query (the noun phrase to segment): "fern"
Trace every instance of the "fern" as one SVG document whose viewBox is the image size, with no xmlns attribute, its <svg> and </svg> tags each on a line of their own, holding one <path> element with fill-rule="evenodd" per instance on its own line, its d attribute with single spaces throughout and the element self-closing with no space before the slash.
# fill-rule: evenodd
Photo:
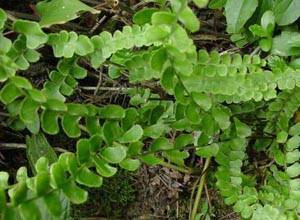
<svg viewBox="0 0 300 220">
<path fill-rule="evenodd" d="M 53 136 L 60 132 L 60 127 L 69 138 L 78 138 L 75 153 L 69 152 L 62 153 L 57 161 L 50 164 L 44 156 L 35 163 L 36 174 L 29 177 L 24 166 L 18 170 L 15 184 L 8 184 L 9 175 L 5 172 L 0 172 L 0 216 L 4 219 L 46 219 L 48 215 L 56 219 L 62 219 L 64 214 L 60 204 L 63 196 L 76 204 L 86 202 L 88 194 L 83 187 L 101 187 L 103 178 L 112 177 L 120 168 L 135 172 L 142 164 L 168 166 L 186 173 L 200 172 L 194 168 L 186 166 L 185 161 L 192 152 L 210 162 L 212 158 L 219 165 L 215 174 L 217 181 L 216 185 L 227 204 L 231 205 L 246 219 L 299 219 L 299 177 L 300 172 L 299 157 L 300 130 L 298 124 L 293 125 L 291 119 L 300 105 L 299 92 L 299 68 L 295 63 L 289 64 L 282 58 L 271 56 L 263 58 L 257 55 L 244 55 L 225 52 L 198 50 L 189 35 L 199 29 L 199 22 L 186 0 L 169 1 L 170 7 L 145 9 L 137 13 L 132 19 L 136 24 L 111 33 L 105 31 L 92 37 L 63 30 L 57 33 L 45 33 L 39 23 L 25 20 L 15 20 L 12 29 L 19 35 L 14 42 L 0 34 L 0 80 L 2 84 L 0 99 L 9 115 L 9 126 L 16 130 L 28 129 L 32 134 L 45 133 Z M 130 97 L 130 107 L 125 109 L 118 105 L 106 105 L 101 107 L 94 105 L 69 102 L 70 97 L 82 79 L 87 77 L 87 70 L 79 64 L 83 59 L 95 69 L 107 65 L 109 77 L 116 79 L 122 75 L 128 77 L 129 83 L 137 85 L 142 88 L 130 88 L 127 93 Z M 40 60 L 38 49 L 50 45 L 55 57 L 59 59 L 56 69 L 51 71 L 42 89 L 36 89 L 25 76 L 19 75 L 20 71 L 28 69 L 30 64 Z M 268 135 L 270 141 L 263 146 L 270 159 L 275 159 L 271 166 L 266 166 L 264 170 L 265 177 L 263 183 L 259 183 L 255 176 L 244 171 L 250 160 L 246 150 L 251 148 L 254 139 L 260 143 L 261 139 L 254 137 L 259 129 L 263 135 Z M 227 14 L 228 28 L 232 34 L 239 34 L 246 22 L 236 21 Z M 42 9 L 44 2 L 37 6 L 42 15 L 42 25 L 52 25 L 51 15 Z M 265 120 L 265 124 L 258 126 L 246 117 L 252 114 Z M 7 17 L 4 11 L 0 9 L 0 29 L 3 30 Z M 159 87 L 159 91 L 153 87 L 145 88 L 143 84 L 151 80 Z M 274 27 L 270 26 L 271 30 L 262 40 L 271 40 Z M 198 8 L 206 5 L 208 1 L 194 1 Z M 233 10 L 228 6 L 235 1 L 229 0 L 225 7 L 226 11 Z M 74 9 L 70 13 L 74 18 L 78 11 Z M 269 29 L 265 25 L 262 18 L 261 27 Z M 55 22 L 62 23 L 68 20 L 58 21 L 55 17 Z M 256 8 L 256 4 L 250 8 L 250 12 Z M 86 6 L 85 11 L 94 11 Z M 50 6 L 57 1 L 49 1 Z M 210 6 L 218 3 L 211 1 Z M 163 6 L 165 1 L 158 1 Z M 271 48 L 264 47 L 266 52 Z M 48 210 L 46 214 L 40 210 Z"/>
</svg>

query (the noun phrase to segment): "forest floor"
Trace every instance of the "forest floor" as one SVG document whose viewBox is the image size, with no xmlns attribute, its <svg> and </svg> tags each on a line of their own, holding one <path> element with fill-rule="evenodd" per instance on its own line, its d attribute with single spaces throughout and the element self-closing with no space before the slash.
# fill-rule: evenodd
<svg viewBox="0 0 300 220">
<path fill-rule="evenodd" d="M 193 200 L 191 199 L 194 194 L 195 187 L 199 181 L 199 177 L 181 173 L 165 167 L 157 166 L 152 167 L 142 166 L 136 173 L 121 172 L 114 177 L 106 179 L 102 188 L 90 191 L 90 196 L 88 202 L 80 206 L 72 206 L 71 210 L 73 219 L 84 219 L 89 220 L 106 219 L 172 219 L 185 220 L 189 218 Z M 71 30 L 89 35 L 97 34 L 104 30 L 112 32 L 127 24 L 131 24 L 131 18 L 136 11 L 145 6 L 134 0 L 126 0 L 112 6 L 106 1 L 87 1 L 85 2 L 98 3 L 102 13 L 96 16 L 86 15 L 66 25 L 55 26 L 56 29 L 62 29 Z M 235 50 L 224 30 L 224 19 L 221 12 L 202 10 L 197 12 L 198 16 L 202 23 L 200 32 L 195 33 L 192 37 L 199 48 L 216 49 L 220 51 L 229 50 Z M 13 177 L 20 165 L 29 167 L 26 157 L 25 144 L 26 131 L 17 133 L 0 125 L 0 170 L 8 171 Z M 203 196 L 203 214 L 209 214 L 211 219 L 225 220 L 230 219 L 239 219 L 231 209 L 224 204 L 217 191 L 213 189 L 214 178 L 210 175 Z M 109 103 L 118 103 L 126 107 L 128 96 L 115 91 L 93 91 L 78 89 L 70 100 L 101 105 Z M 31 78 L 37 87 L 43 84 L 50 70 L 54 68 L 57 62 L 46 48 L 42 52 L 42 59 L 21 74 Z M 16 17 L 35 20 L 37 18 L 34 5 L 37 1 L 29 0 L 16 0 L 12 1 L 0 0 L 0 7 Z M 100 79 L 102 87 L 127 86 L 126 80 L 112 81 L 105 76 L 98 77 L 99 73 L 90 70 L 88 78 L 80 82 L 80 86 L 91 87 L 97 86 Z M 48 140 L 52 146 L 74 151 L 75 142 L 62 135 L 53 137 L 47 136 Z M 186 161 L 201 168 L 203 161 Z M 88 69 L 87 64 L 81 63 Z M 99 24 L 99 18 L 103 18 Z"/>
</svg>

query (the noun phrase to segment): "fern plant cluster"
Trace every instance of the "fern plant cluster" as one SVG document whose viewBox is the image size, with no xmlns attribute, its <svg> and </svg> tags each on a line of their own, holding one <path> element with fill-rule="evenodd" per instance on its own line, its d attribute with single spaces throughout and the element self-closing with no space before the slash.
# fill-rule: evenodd
<svg viewBox="0 0 300 220">
<path fill-rule="evenodd" d="M 193 154 L 206 160 L 206 169 L 202 173 L 202 178 L 208 172 L 213 172 L 216 179 L 215 185 L 224 199 L 244 219 L 266 219 L 291 220 L 300 218 L 300 150 L 300 124 L 296 117 L 300 103 L 300 96 L 299 31 L 300 6 L 298 0 L 214 0 L 210 1 L 204 0 L 154 0 L 149 6 L 135 13 L 132 26 L 126 26 L 112 33 L 104 31 L 97 35 L 89 36 L 66 31 L 51 32 L 49 27 L 75 19 L 80 11 L 98 12 L 78 0 L 66 1 L 53 0 L 39 2 L 36 7 L 41 18 L 40 22 L 10 18 L 4 10 L 0 9 L 0 100 L 7 114 L 6 125 L 17 131 L 26 130 L 42 139 L 43 134 L 56 135 L 63 131 L 70 139 L 76 139 L 76 152 L 65 152 L 51 160 L 45 154 L 33 161 L 33 175 L 28 176 L 26 167 L 19 168 L 14 183 L 9 180 L 9 175 L 4 171 L 0 171 L 0 215 L 2 219 L 66 219 L 64 200 L 77 204 L 83 203 L 89 198 L 85 187 L 100 187 L 104 178 L 112 177 L 120 169 L 135 171 L 144 163 L 150 166 L 157 165 L 167 166 L 189 174 L 199 175 L 199 168 L 188 166 L 186 162 Z M 71 102 L 70 98 L 82 80 L 88 76 L 88 71 L 80 62 L 88 62 L 92 68 L 97 69 L 106 66 L 108 76 L 114 80 L 125 76 L 131 85 L 154 83 L 165 93 L 146 87 L 127 89 L 130 98 L 129 107 L 112 104 L 101 106 Z M 227 25 L 227 30 L 236 46 L 252 45 L 258 48 L 253 53 L 247 54 L 227 51 L 207 50 L 197 47 L 191 36 L 199 30 L 200 22 L 194 11 L 197 6 L 201 12 L 205 6 L 214 11 L 224 8 Z M 58 64 L 49 74 L 42 88 L 38 88 L 22 73 L 41 58 L 40 50 L 44 47 L 51 48 Z M 265 153 L 268 163 L 257 166 L 252 151 Z M 15 40 L 9 39 L 4 33 L 9 28 L 18 35 Z M 196 199 L 196 209 L 191 215 L 192 220 L 197 219 L 198 204 Z M 258 171 L 263 173 L 263 179 L 257 175 Z"/>
</svg>

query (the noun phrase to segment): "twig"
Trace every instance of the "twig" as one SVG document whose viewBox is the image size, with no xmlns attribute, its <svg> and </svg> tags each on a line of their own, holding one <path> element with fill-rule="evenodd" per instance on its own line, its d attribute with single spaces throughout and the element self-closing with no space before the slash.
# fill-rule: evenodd
<svg viewBox="0 0 300 220">
<path fill-rule="evenodd" d="M 37 16 L 30 14 L 29 14 L 18 12 L 6 10 L 6 12 L 8 16 L 9 19 L 13 21 L 14 21 L 18 18 L 30 20 L 34 20 L 35 21 L 39 20 L 38 16 Z"/>
<path fill-rule="evenodd" d="M 190 197 L 189 212 L 189 219 L 191 219 L 191 215 L 193 206 L 192 204 L 194 195 L 195 193 L 196 187 L 198 184 L 200 180 L 200 178 L 197 178 L 197 179 L 194 185 L 193 186 L 192 191 Z"/>
<path fill-rule="evenodd" d="M 27 145 L 26 144 L 18 143 L 0 143 L 0 149 L 3 150 L 9 150 L 22 149 L 26 149 L 27 147 Z M 68 151 L 62 148 L 58 147 L 54 147 L 53 149 L 58 152 L 68 152 Z"/>
<path fill-rule="evenodd" d="M 13 149 L 26 149 L 26 144 L 16 143 L 0 143 L 0 149 L 10 149 L 8 150 Z"/>
<path fill-rule="evenodd" d="M 15 33 L 14 32 L 14 31 L 8 31 L 2 34 L 4 35 L 5 36 Z"/>
<path fill-rule="evenodd" d="M 8 113 L 0 112 L 0 116 L 9 117 L 10 115 Z"/>
<path fill-rule="evenodd" d="M 85 131 L 83 132 L 89 133 L 87 128 L 83 125 L 79 124 L 79 126 L 80 130 Z"/>
<path fill-rule="evenodd" d="M 253 51 L 250 56 L 253 56 L 257 54 L 258 52 L 259 54 L 260 48 L 261 47 L 256 47 Z"/>
<path fill-rule="evenodd" d="M 92 28 L 89 32 L 89 34 L 92 34 L 103 22 L 107 17 L 105 14 L 101 19 L 97 21 L 97 22 Z"/>
<path fill-rule="evenodd" d="M 197 213 L 201 197 L 202 193 L 206 178 L 207 174 L 207 170 L 209 166 L 211 159 L 210 157 L 206 159 L 203 170 L 202 174 L 198 187 L 198 189 L 194 203 L 191 216 L 191 220 L 195 220 L 196 218 Z"/>
<path fill-rule="evenodd" d="M 103 74 L 101 69 L 99 72 L 99 77 L 98 82 L 96 88 L 94 92 L 94 95 L 97 95 L 98 92 L 101 85 L 102 85 L 102 82 Z"/>
<path fill-rule="evenodd" d="M 95 0 L 81 0 L 86 3 L 95 5 L 99 4 L 99 2 Z"/>
<path fill-rule="evenodd" d="M 204 186 L 207 199 L 210 210 L 212 207 L 210 196 L 208 190 L 208 189 L 206 182 Z"/>
<path fill-rule="evenodd" d="M 147 4 L 149 3 L 145 1 L 141 1 L 139 2 L 131 8 L 134 10 L 137 10 L 138 8 L 143 7 Z"/>
<path fill-rule="evenodd" d="M 126 91 L 130 88 L 120 87 L 100 87 L 99 86 L 98 91 Z M 79 88 L 81 88 L 81 89 L 89 91 L 93 91 L 97 90 L 97 87 L 84 86 Z"/>
<path fill-rule="evenodd" d="M 187 174 L 191 174 L 192 171 L 190 169 L 182 167 L 177 166 L 170 163 L 164 162 L 165 161 L 161 162 L 160 161 L 160 165 L 164 166 L 168 168 L 176 170 Z"/>
<path fill-rule="evenodd" d="M 235 212 L 232 212 L 220 218 L 220 220 L 227 218 L 230 216 L 235 214 Z"/>
</svg>

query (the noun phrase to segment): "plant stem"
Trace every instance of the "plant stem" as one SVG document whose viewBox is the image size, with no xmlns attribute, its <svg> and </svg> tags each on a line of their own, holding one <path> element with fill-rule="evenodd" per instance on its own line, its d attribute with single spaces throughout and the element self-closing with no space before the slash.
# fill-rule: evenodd
<svg viewBox="0 0 300 220">
<path fill-rule="evenodd" d="M 187 174 L 191 174 L 191 170 L 187 168 L 182 167 L 174 165 L 170 163 L 164 162 L 160 162 L 160 166 L 161 165 L 165 167 L 173 169 Z"/>
<path fill-rule="evenodd" d="M 207 170 L 211 160 L 210 156 L 209 158 L 206 159 L 202 173 L 202 174 L 198 187 L 198 189 L 194 203 L 191 216 L 191 220 L 195 220 L 199 205 L 203 189 L 207 174 Z"/>
</svg>

